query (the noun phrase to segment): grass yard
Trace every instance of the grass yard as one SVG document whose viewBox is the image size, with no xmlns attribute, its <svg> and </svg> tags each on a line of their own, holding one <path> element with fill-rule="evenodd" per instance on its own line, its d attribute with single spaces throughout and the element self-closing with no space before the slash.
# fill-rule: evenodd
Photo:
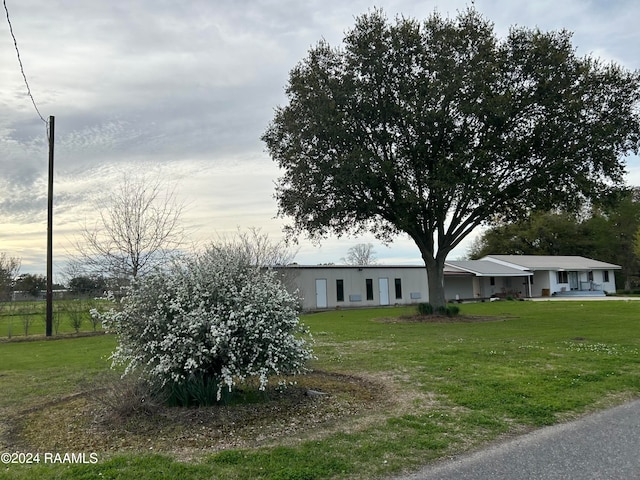
<svg viewBox="0 0 640 480">
<path fill-rule="evenodd" d="M 110 335 L 45 341 L 0 343 L 0 413 L 5 421 L 0 428 L 0 452 L 40 452 L 97 454 L 98 463 L 72 464 L 0 465 L 0 479 L 148 479 L 171 478 L 198 479 L 323 479 L 334 478 L 365 479 L 390 476 L 452 454 L 478 447 L 500 436 L 517 434 L 636 398 L 640 393 L 640 302 L 610 301 L 575 302 L 502 302 L 462 305 L 462 317 L 456 321 L 415 322 L 410 308 L 334 311 L 303 316 L 304 322 L 310 326 L 316 340 L 315 374 L 302 378 L 278 399 L 252 405 L 183 409 L 108 425 L 96 423 L 91 400 L 74 394 L 85 391 L 90 380 L 99 376 L 109 367 L 108 356 L 116 341 Z M 330 395 L 286 401 L 302 388 L 322 390 Z"/>
</svg>

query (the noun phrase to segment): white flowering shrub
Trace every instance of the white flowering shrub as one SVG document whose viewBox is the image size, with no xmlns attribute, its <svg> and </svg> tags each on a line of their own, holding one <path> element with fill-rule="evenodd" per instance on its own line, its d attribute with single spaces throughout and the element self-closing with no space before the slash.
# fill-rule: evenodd
<svg viewBox="0 0 640 480">
<path fill-rule="evenodd" d="M 229 246 L 212 247 L 190 259 L 184 258 L 171 264 L 167 269 L 146 275 L 135 282 L 128 295 L 123 298 L 121 308 L 102 315 L 103 326 L 118 336 L 118 345 L 112 356 L 114 365 L 126 365 L 125 373 L 141 372 L 169 387 L 187 383 L 215 385 L 220 399 L 223 388 L 229 389 L 251 377 L 258 378 L 260 389 L 265 389 L 269 376 L 304 373 L 307 361 L 312 357 L 310 333 L 298 318 L 298 299 L 281 284 L 274 271 L 250 265 L 247 255 Z"/>
</svg>

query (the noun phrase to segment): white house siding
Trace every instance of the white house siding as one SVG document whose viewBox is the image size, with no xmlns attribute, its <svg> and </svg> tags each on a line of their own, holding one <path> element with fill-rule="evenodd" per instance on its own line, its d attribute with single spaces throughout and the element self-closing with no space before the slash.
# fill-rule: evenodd
<svg viewBox="0 0 640 480">
<path fill-rule="evenodd" d="M 521 281 L 525 278 L 515 277 L 517 278 L 509 277 L 503 277 L 497 276 L 493 277 L 489 276 L 490 277 L 479 277 L 481 288 L 479 297 L 484 298 L 495 296 L 503 296 L 515 295 L 519 293 L 524 295 L 525 291 Z"/>
<path fill-rule="evenodd" d="M 544 257 L 538 258 L 509 256 L 497 258 L 486 257 L 479 261 L 449 262 L 445 271 L 445 300 L 488 298 L 492 296 L 505 296 L 540 297 L 570 290 L 571 284 L 558 282 L 558 271 L 569 270 L 576 272 L 577 288 L 595 288 L 610 292 L 615 292 L 615 280 L 614 271 L 618 266 L 579 257 L 558 257 L 564 263 L 560 266 L 553 266 L 557 257 Z M 429 301 L 426 270 L 424 266 L 355 266 L 323 265 L 313 266 L 295 265 L 280 268 L 288 288 L 298 290 L 303 310 L 367 307 L 386 305 L 406 305 Z M 400 281 L 401 294 L 396 296 L 396 278 Z M 338 280 L 342 286 L 342 299 L 338 298 Z M 371 297 L 367 295 L 367 283 L 369 279 Z M 514 262 L 521 258 L 531 264 Z M 550 263 L 542 266 L 541 259 Z M 589 271 L 593 276 L 593 280 L 589 280 Z M 609 273 L 605 282 L 605 271 Z"/>
<path fill-rule="evenodd" d="M 545 296 L 543 293 L 550 295 L 552 291 L 551 288 L 551 281 L 550 272 L 546 271 L 533 271 L 534 274 L 532 278 L 532 297 L 540 297 Z"/>
<path fill-rule="evenodd" d="M 426 271 L 425 267 L 415 266 L 290 266 L 285 268 L 290 281 L 298 290 L 304 310 L 327 309 L 377 306 L 414 304 L 428 301 L 428 292 Z M 338 300 L 338 280 L 342 280 L 343 299 Z M 396 295 L 396 279 L 400 279 L 400 299 Z M 372 298 L 367 298 L 367 280 L 370 280 L 370 291 Z M 381 286 L 385 291 L 380 291 Z"/>
<path fill-rule="evenodd" d="M 607 270 L 608 280 L 609 281 L 605 281 L 604 274 L 605 276 L 605 270 L 598 272 L 594 272 L 596 275 L 599 274 L 600 278 L 599 280 L 602 285 L 603 291 L 610 293 L 615 293 L 616 291 L 615 274 L 614 270 Z"/>
<path fill-rule="evenodd" d="M 523 276 L 512 277 L 494 276 L 463 276 L 457 277 L 445 276 L 445 298 L 448 300 L 454 300 L 458 298 L 466 300 L 488 298 L 492 296 L 503 296 L 516 295 L 527 296 L 527 278 Z"/>
<path fill-rule="evenodd" d="M 614 270 L 608 270 L 573 271 L 568 270 L 566 273 L 566 281 L 560 281 L 558 271 L 551 271 L 547 272 L 549 281 L 551 293 L 560 293 L 564 291 L 578 290 L 583 291 L 595 290 L 607 292 L 615 292 L 616 290 Z M 605 281 L 605 271 L 608 273 L 609 281 Z M 572 284 L 571 276 L 578 281 Z"/>
<path fill-rule="evenodd" d="M 474 277 L 470 275 L 466 275 L 464 276 L 449 276 L 445 277 L 445 298 L 449 300 L 464 299 L 470 299 L 478 297 L 474 291 Z"/>
<path fill-rule="evenodd" d="M 526 297 L 530 295 L 528 287 L 529 283 L 528 279 L 532 274 L 524 269 L 512 267 L 494 262 L 479 260 L 458 260 L 445 262 L 445 286 L 450 281 L 449 277 L 454 276 L 460 277 L 463 273 L 471 277 L 472 294 L 464 297 L 466 299 L 482 299 L 497 296 L 505 297 L 510 296 L 522 296 Z M 447 295 L 450 300 L 452 295 Z"/>
<path fill-rule="evenodd" d="M 532 292 L 533 296 L 542 296 L 572 291 L 580 291 L 599 290 L 607 292 L 615 292 L 616 289 L 614 271 L 619 270 L 620 266 L 580 256 L 547 256 L 525 255 L 521 256 L 513 255 L 490 255 L 480 259 L 534 272 Z"/>
</svg>

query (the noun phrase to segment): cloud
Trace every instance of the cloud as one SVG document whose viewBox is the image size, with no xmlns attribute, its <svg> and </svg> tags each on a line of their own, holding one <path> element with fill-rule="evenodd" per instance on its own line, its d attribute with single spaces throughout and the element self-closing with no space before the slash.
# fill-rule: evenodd
<svg viewBox="0 0 640 480">
<path fill-rule="evenodd" d="M 289 72 L 321 38 L 337 47 L 356 17 L 371 8 L 370 1 L 306 0 L 193 0 L 186 2 L 163 0 L 133 0 L 125 2 L 95 2 L 27 0 L 7 1 L 31 90 L 44 117 L 56 116 L 55 149 L 55 195 L 56 227 L 65 233 L 55 237 L 58 250 L 63 249 L 79 221 L 91 213 L 91 200 L 105 192 L 123 168 L 157 169 L 170 178 L 179 179 L 179 192 L 190 206 L 186 220 L 205 240 L 219 231 L 234 231 L 237 226 L 262 226 L 276 236 L 285 221 L 274 218 L 277 210 L 272 195 L 277 169 L 266 154 L 260 139 L 277 106 L 285 103 L 284 91 Z M 46 218 L 46 184 L 48 149 L 45 128 L 28 99 L 6 22 L 0 25 L 0 81 L 4 87 L 0 92 L 0 251 L 19 251 L 37 263 L 44 247 L 36 235 Z M 572 30 L 579 54 L 592 54 L 633 68 L 640 68 L 636 47 L 640 42 L 636 21 L 640 14 L 640 4 L 630 0 L 616 2 L 569 0 L 520 3 L 509 0 L 476 0 L 477 8 L 496 24 L 497 31 L 503 35 L 512 24 Z M 423 19 L 435 10 L 451 16 L 470 3 L 465 0 L 449 1 L 382 0 L 377 3 L 392 19 L 397 13 Z M 336 261 L 346 253 L 345 240 L 331 239 L 320 249 L 302 240 L 301 253 L 309 262 Z M 388 255 L 393 261 L 420 260 L 412 244 L 400 238 Z M 640 162 L 636 156 L 628 158 L 630 178 L 640 184 Z"/>
</svg>

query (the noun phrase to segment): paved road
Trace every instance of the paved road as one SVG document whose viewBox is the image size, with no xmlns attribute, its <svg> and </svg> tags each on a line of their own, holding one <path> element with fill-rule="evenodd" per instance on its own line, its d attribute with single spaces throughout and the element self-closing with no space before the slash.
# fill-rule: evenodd
<svg viewBox="0 0 640 480">
<path fill-rule="evenodd" d="M 529 299 L 524 299 L 526 300 L 541 301 L 539 302 L 550 301 L 583 301 L 581 302 L 588 301 L 640 301 L 640 297 L 633 297 L 611 296 L 595 296 L 591 297 L 585 296 L 568 296 L 564 297 L 560 296 L 554 296 L 552 297 L 536 297 Z"/>
<path fill-rule="evenodd" d="M 418 473 L 398 478 L 396 480 L 580 480 L 627 480 L 640 479 L 640 399 L 628 404 L 587 416 L 573 422 L 545 428 L 472 454 L 426 467 Z"/>
</svg>

